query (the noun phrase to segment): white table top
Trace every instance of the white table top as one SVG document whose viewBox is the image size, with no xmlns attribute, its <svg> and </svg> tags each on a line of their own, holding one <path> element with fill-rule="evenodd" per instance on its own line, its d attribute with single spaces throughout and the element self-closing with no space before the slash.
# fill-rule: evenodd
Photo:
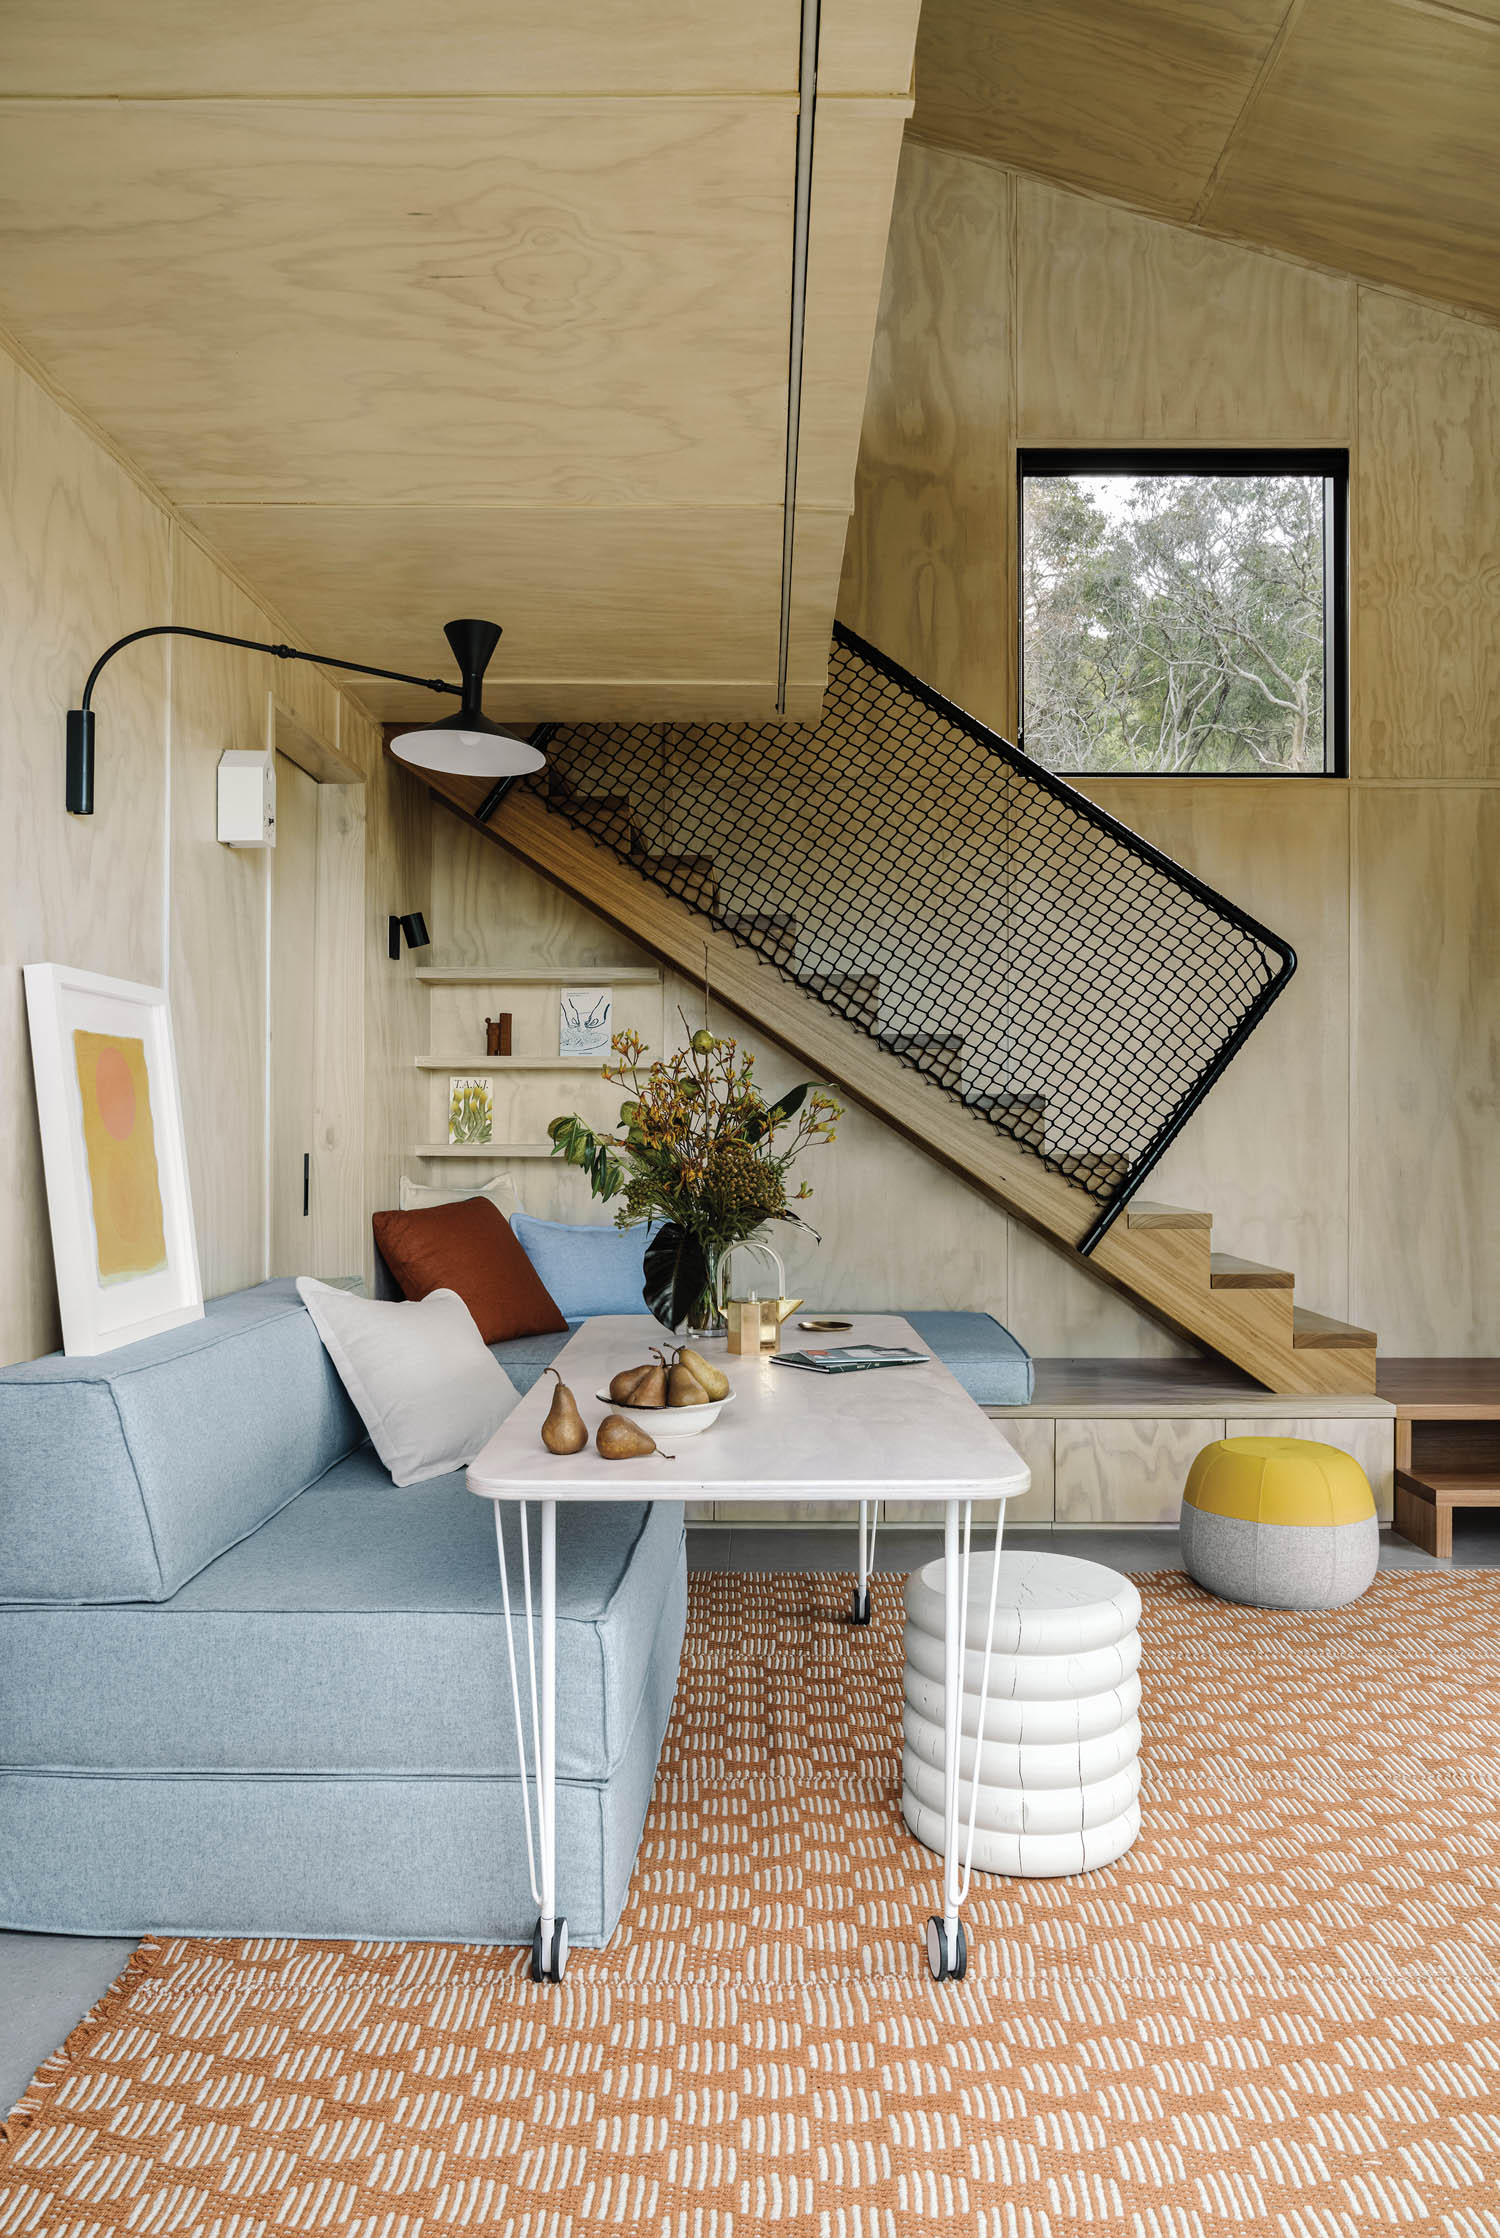
<svg viewBox="0 0 1500 2238">
<path fill-rule="evenodd" d="M 768 1357 L 730 1354 L 723 1339 L 702 1344 L 705 1357 L 724 1367 L 736 1396 L 707 1431 L 672 1441 L 670 1409 L 653 1432 L 670 1460 L 656 1456 L 612 1462 L 600 1458 L 591 1439 L 610 1407 L 594 1398 L 616 1372 L 674 1341 L 648 1315 L 593 1318 L 575 1333 L 554 1364 L 572 1391 L 590 1433 L 590 1445 L 574 1456 L 553 1456 L 541 1445 L 540 1432 L 556 1384 L 544 1375 L 493 1435 L 468 1470 L 469 1489 L 480 1496 L 500 1499 L 781 1501 L 882 1498 L 1001 1500 L 1026 1491 L 1031 1473 L 1001 1432 L 904 1320 L 892 1315 L 855 1315 L 850 1331 L 818 1336 L 796 1331 L 794 1317 L 783 1330 L 783 1350 L 861 1343 L 908 1346 L 929 1355 L 922 1364 L 826 1376 L 774 1365 Z"/>
</svg>

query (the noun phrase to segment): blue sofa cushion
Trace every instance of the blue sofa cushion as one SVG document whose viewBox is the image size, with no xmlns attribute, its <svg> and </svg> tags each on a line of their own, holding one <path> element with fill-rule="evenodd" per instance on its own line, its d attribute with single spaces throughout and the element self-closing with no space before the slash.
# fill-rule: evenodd
<svg viewBox="0 0 1500 2238">
<path fill-rule="evenodd" d="M 511 1226 L 541 1280 L 565 1319 L 575 1323 L 596 1315 L 646 1312 L 643 1300 L 643 1258 L 650 1230 L 642 1225 L 624 1231 L 612 1225 L 580 1225 L 542 1220 L 520 1212 L 512 1216 Z"/>
<path fill-rule="evenodd" d="M 968 1311 L 908 1311 L 903 1316 L 975 1401 L 984 1406 L 1014 1406 L 1028 1403 L 1033 1395 L 1034 1373 L 1031 1357 L 1006 1328 L 988 1314 Z"/>
<path fill-rule="evenodd" d="M 160 1604 L 85 1609 L 8 1610 L 0 1624 L 0 1770 L 59 1772 L 468 1776 L 515 1773 L 516 1754 L 491 1503 L 468 1492 L 462 1472 L 399 1492 L 368 1448 L 342 1460 L 320 1481 Z M 684 1564 L 681 1504 L 563 1504 L 558 1513 L 558 1771 L 564 1779 L 606 1781 L 629 1744 L 672 1579 Z M 513 1506 L 504 1519 L 514 1605 L 521 1609 L 519 1522 Z M 517 1617 L 516 1648 L 524 1685 L 524 1617 Z M 532 1514 L 532 1573 L 539 1557 Z"/>
<path fill-rule="evenodd" d="M 517 1391 L 524 1396 L 540 1378 L 575 1332 L 570 1329 L 563 1332 L 544 1332 L 497 1342 L 489 1348 L 509 1376 Z"/>
<path fill-rule="evenodd" d="M 165 1599 L 364 1441 L 364 1429 L 290 1281 L 275 1281 L 208 1303 L 203 1319 L 95 1357 L 53 1355 L 0 1370 L 0 1603 L 89 1603 Z"/>
</svg>

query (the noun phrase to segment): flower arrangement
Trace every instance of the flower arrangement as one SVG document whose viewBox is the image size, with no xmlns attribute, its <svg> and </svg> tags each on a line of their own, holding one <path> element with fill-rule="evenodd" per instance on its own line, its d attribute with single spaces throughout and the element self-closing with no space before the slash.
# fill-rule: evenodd
<svg viewBox="0 0 1500 2238">
<path fill-rule="evenodd" d="M 624 1198 L 615 1219 L 621 1228 L 661 1221 L 645 1249 L 643 1298 L 656 1317 L 671 1328 L 709 1329 L 718 1323 L 717 1278 L 723 1255 L 768 1220 L 808 1225 L 791 1206 L 812 1194 L 806 1181 L 789 1198 L 787 1173 L 805 1148 L 833 1141 L 841 1108 L 823 1085 L 805 1081 L 768 1104 L 754 1080 L 754 1055 L 740 1053 L 736 1040 L 700 1029 L 668 1060 L 645 1064 L 646 1044 L 634 1031 L 611 1036 L 616 1061 L 603 1067 L 603 1078 L 627 1089 L 616 1133 L 599 1134 L 575 1114 L 554 1119 L 547 1128 L 554 1153 L 586 1172 L 596 1199 Z"/>
</svg>

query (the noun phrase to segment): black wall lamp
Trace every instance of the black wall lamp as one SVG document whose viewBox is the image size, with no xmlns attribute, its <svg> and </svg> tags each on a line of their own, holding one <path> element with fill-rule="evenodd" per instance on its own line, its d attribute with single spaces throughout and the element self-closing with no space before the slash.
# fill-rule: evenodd
<svg viewBox="0 0 1500 2238">
<path fill-rule="evenodd" d="M 479 813 L 484 821 L 518 777 L 545 766 L 545 754 L 530 740 L 504 730 L 482 712 L 482 679 L 502 633 L 494 622 L 468 619 L 448 622 L 444 633 L 461 670 L 460 685 L 313 653 L 284 644 L 258 641 L 183 625 L 156 625 L 134 631 L 111 644 L 95 663 L 87 678 L 80 707 L 68 710 L 66 737 L 66 806 L 69 813 L 86 817 L 94 811 L 95 717 L 91 695 L 106 663 L 128 646 L 148 637 L 172 635 L 268 653 L 274 657 L 412 685 L 461 699 L 459 711 L 426 727 L 404 733 L 390 746 L 393 756 L 417 770 L 498 780 Z"/>
<path fill-rule="evenodd" d="M 388 922 L 388 953 L 391 960 L 399 960 L 403 936 L 409 949 L 423 948 L 429 945 L 429 937 L 423 913 L 415 912 L 403 915 L 390 915 Z"/>
</svg>

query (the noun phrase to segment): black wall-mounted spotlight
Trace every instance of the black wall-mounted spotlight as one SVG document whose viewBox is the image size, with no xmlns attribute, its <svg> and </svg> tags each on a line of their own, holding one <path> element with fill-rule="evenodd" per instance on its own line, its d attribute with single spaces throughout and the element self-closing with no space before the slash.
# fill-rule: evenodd
<svg viewBox="0 0 1500 2238">
<path fill-rule="evenodd" d="M 402 915 L 391 915 L 388 920 L 388 952 L 391 960 L 399 960 L 403 935 L 408 949 L 424 948 L 430 944 L 424 915 L 419 911 Z"/>
<path fill-rule="evenodd" d="M 66 806 L 69 813 L 86 817 L 94 812 L 95 717 L 91 698 L 101 671 L 117 653 L 144 638 L 166 635 L 192 638 L 379 679 L 402 682 L 461 699 L 460 711 L 434 726 L 405 735 L 392 750 L 415 768 L 501 780 L 500 790 L 517 777 L 544 766 L 546 756 L 528 740 L 504 731 L 483 714 L 481 699 L 484 672 L 502 633 L 498 624 L 463 619 L 446 624 L 445 633 L 462 672 L 461 685 L 300 650 L 289 645 L 249 639 L 183 625 L 155 625 L 135 631 L 110 644 L 89 672 L 79 708 L 68 710 L 66 732 Z"/>
</svg>

